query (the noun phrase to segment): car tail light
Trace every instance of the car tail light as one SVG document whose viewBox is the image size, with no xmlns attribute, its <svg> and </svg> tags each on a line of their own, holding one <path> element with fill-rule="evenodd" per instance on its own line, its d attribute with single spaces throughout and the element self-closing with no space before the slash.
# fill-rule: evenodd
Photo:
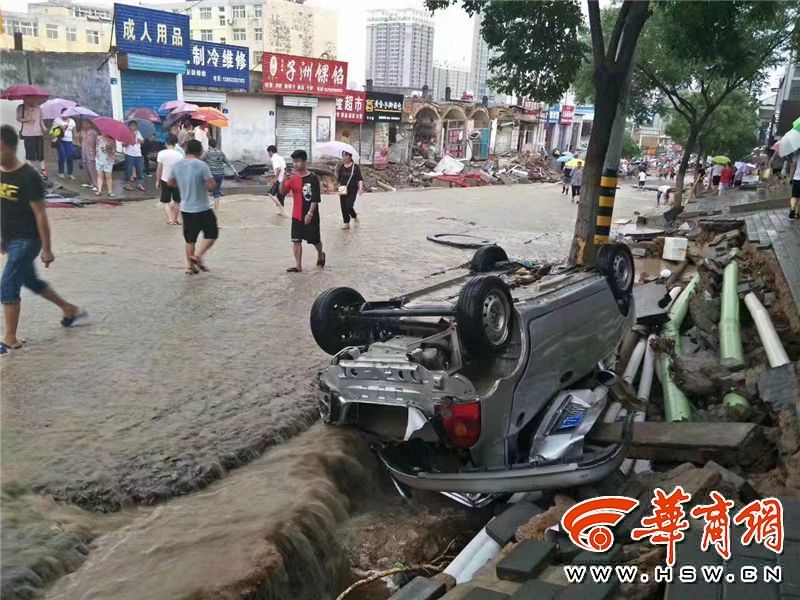
<svg viewBox="0 0 800 600">
<path fill-rule="evenodd" d="M 475 445 L 479 439 L 481 426 L 480 403 L 476 401 L 467 403 L 456 403 L 438 406 L 438 412 L 444 429 L 451 443 L 458 448 L 467 449 Z"/>
</svg>

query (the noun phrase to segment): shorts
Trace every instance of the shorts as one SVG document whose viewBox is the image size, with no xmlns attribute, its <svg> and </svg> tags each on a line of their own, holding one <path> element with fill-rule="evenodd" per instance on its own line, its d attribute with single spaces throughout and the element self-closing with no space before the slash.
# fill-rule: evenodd
<svg viewBox="0 0 800 600">
<path fill-rule="evenodd" d="M 23 139 L 26 155 L 26 160 L 35 161 L 44 161 L 44 145 L 43 136 L 25 136 Z"/>
<path fill-rule="evenodd" d="M 270 190 L 269 194 L 277 198 L 283 208 L 285 199 L 285 195 L 280 192 L 280 188 L 281 182 L 276 180 L 273 184 Z"/>
<path fill-rule="evenodd" d="M 199 234 L 202 232 L 204 239 L 217 239 L 219 231 L 216 217 L 212 209 L 196 213 L 192 213 L 182 212 L 183 222 L 183 232 L 186 243 L 193 244 L 197 241 Z"/>
<path fill-rule="evenodd" d="M 579 185 L 573 185 L 571 186 L 572 192 L 572 197 L 579 196 L 580 194 L 581 186 Z"/>
<path fill-rule="evenodd" d="M 98 157 L 95 161 L 95 165 L 98 172 L 112 173 L 114 164 L 106 158 L 102 158 Z"/>
<path fill-rule="evenodd" d="M 313 221 L 309 224 L 292 219 L 291 232 L 291 241 L 294 243 L 301 243 L 304 241 L 310 244 L 315 245 L 321 243 L 320 224 L 318 219 Z"/>
<path fill-rule="evenodd" d="M 23 285 L 35 293 L 40 294 L 47 288 L 47 283 L 37 277 L 35 261 L 41 251 L 41 242 L 37 239 L 16 239 L 5 243 L 5 251 L 7 255 L 7 261 L 0 280 L 0 302 L 4 304 L 15 304 L 20 302 L 20 292 Z"/>
<path fill-rule="evenodd" d="M 712 176 L 712 184 L 713 186 L 717 186 L 720 184 L 721 176 L 719 175 L 715 176 Z"/>
<path fill-rule="evenodd" d="M 166 204 L 173 202 L 179 203 L 180 201 L 179 189 L 176 187 L 169 186 L 166 182 L 162 181 L 160 186 L 161 190 L 160 202 Z"/>
<path fill-rule="evenodd" d="M 792 186 L 791 197 L 796 198 L 800 198 L 800 180 L 796 179 L 792 181 Z"/>
</svg>

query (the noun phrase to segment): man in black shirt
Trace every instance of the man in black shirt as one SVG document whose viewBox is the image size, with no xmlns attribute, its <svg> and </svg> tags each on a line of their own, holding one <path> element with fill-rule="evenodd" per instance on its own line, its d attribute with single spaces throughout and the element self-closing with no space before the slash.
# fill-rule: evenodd
<svg viewBox="0 0 800 600">
<path fill-rule="evenodd" d="M 293 163 L 293 172 L 291 177 L 282 183 L 281 190 L 283 194 L 287 194 L 291 191 L 293 195 L 293 204 L 291 234 L 295 262 L 295 266 L 288 268 L 286 272 L 295 273 L 302 272 L 302 245 L 303 241 L 315 246 L 318 256 L 316 265 L 323 268 L 326 263 L 326 258 L 321 241 L 319 207 L 321 200 L 321 187 L 319 177 L 307 170 L 307 153 L 303 150 L 295 150 L 291 156 Z"/>
<path fill-rule="evenodd" d="M 17 157 L 18 134 L 10 125 L 3 125 L 0 129 L 0 250 L 8 256 L 0 281 L 0 301 L 3 305 L 5 324 L 5 334 L 0 346 L 0 355 L 22 347 L 22 342 L 16 337 L 21 305 L 20 293 L 22 285 L 58 306 L 63 311 L 62 326 L 70 326 L 88 316 L 77 307 L 63 299 L 45 282 L 38 278 L 35 267 L 35 260 L 39 254 L 46 268 L 55 260 L 51 247 L 50 230 L 44 204 L 45 191 L 41 177 L 31 166 L 21 162 Z"/>
</svg>

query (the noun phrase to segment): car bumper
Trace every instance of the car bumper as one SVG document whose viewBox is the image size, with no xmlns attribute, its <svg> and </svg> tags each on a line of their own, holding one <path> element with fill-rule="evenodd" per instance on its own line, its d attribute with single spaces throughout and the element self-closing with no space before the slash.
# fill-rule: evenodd
<svg viewBox="0 0 800 600">
<path fill-rule="evenodd" d="M 521 466 L 509 469 L 477 472 L 441 473 L 408 472 L 391 463 L 382 450 L 377 450 L 379 458 L 390 473 L 397 481 L 412 488 L 443 492 L 478 493 L 510 493 L 543 490 L 560 489 L 590 484 L 610 476 L 619 468 L 626 457 L 632 433 L 633 415 L 624 424 L 622 441 L 609 447 L 601 455 L 588 460 L 539 467 L 531 466 Z"/>
</svg>

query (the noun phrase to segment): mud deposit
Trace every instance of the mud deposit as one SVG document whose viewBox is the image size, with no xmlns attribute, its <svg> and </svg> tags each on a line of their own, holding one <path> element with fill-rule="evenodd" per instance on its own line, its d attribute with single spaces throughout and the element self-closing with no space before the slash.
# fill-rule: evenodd
<svg viewBox="0 0 800 600">
<path fill-rule="evenodd" d="M 466 262 L 473 252 L 426 242 L 428 234 L 457 232 L 492 236 L 514 255 L 552 261 L 566 254 L 576 211 L 553 185 L 480 188 L 368 195 L 358 201 L 361 225 L 341 232 L 336 197 L 326 196 L 322 204 L 322 232 L 329 263 L 324 270 L 313 269 L 313 256 L 306 255 L 307 272 L 296 276 L 284 272 L 291 263 L 288 219 L 275 216 L 270 201 L 256 197 L 225 197 L 220 214 L 221 238 L 209 257 L 210 274 L 193 277 L 183 275 L 183 241 L 179 229 L 167 226 L 155 200 L 112 207 L 50 210 L 56 261 L 43 275 L 61 294 L 88 309 L 92 324 L 69 331 L 58 326 L 58 312 L 42 301 L 24 293 L 20 334 L 27 346 L 0 361 L 1 405 L 3 598 L 26 597 L 82 563 L 91 544 L 99 544 L 77 576 L 58 585 L 58 597 L 170 598 L 278 593 L 262 587 L 266 572 L 276 572 L 275 591 L 296 583 L 295 565 L 308 565 L 312 547 L 331 548 L 334 526 L 352 513 L 365 481 L 353 474 L 365 466 L 328 435 L 299 437 L 284 451 L 281 444 L 307 428 L 317 415 L 313 376 L 328 358 L 315 346 L 308 327 L 309 308 L 318 293 L 337 284 L 355 287 L 368 298 L 380 298 L 435 282 L 428 274 Z M 336 553 L 316 555 L 303 590 L 323 581 L 330 591 L 342 577 Z M 199 491 L 253 459 L 259 460 L 205 492 Z M 276 455 L 295 466 L 281 471 L 273 461 Z M 299 533 L 297 548 L 288 542 L 292 530 Z M 301 555 L 307 558 L 283 564 L 283 557 Z M 130 521 L 124 529 L 96 539 Z M 141 596 L 126 596 L 134 586 Z"/>
</svg>

